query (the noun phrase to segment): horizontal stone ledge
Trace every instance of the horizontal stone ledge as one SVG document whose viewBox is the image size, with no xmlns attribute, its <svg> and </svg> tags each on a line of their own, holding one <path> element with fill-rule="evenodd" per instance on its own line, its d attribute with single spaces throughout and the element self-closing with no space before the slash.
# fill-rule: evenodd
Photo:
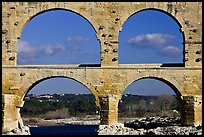
<svg viewBox="0 0 204 137">
<path fill-rule="evenodd" d="M 6 65 L 2 65 L 2 68 L 11 69 L 45 69 L 175 69 L 182 70 L 180 69 L 187 70 L 201 70 L 203 69 L 199 66 L 195 66 L 191 67 L 192 66 L 182 66 L 177 64 L 176 63 L 174 67 L 174 64 L 119 64 L 116 66 L 100 66 L 100 64 L 92 65 L 94 64 L 80 65 L 75 65 L 69 64 L 71 65 L 20 65 L 14 66 Z"/>
<path fill-rule="evenodd" d="M 185 41 L 187 42 L 183 42 L 183 44 L 202 44 L 202 42 L 200 41 Z"/>
<path fill-rule="evenodd" d="M 136 67 L 132 66 L 131 67 L 125 66 L 111 66 L 95 67 L 78 67 L 56 66 L 2 66 L 2 69 L 30 69 L 78 69 L 80 70 L 85 69 L 83 70 L 90 69 L 100 69 L 104 70 L 109 69 L 129 69 L 133 70 L 146 69 L 147 71 L 151 69 L 162 70 L 202 70 L 202 69 L 200 66 L 196 67 L 140 67 L 134 66 Z"/>
</svg>

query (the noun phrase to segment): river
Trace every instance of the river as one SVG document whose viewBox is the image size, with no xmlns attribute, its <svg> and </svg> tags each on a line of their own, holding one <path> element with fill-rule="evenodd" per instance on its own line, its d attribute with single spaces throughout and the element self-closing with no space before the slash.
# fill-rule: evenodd
<svg viewBox="0 0 204 137">
<path fill-rule="evenodd" d="M 30 127 L 30 131 L 31 135 L 97 135 L 97 131 L 99 127 L 99 125 L 81 125 L 65 124 L 67 125 L 53 126 L 44 126 L 34 127 Z"/>
</svg>

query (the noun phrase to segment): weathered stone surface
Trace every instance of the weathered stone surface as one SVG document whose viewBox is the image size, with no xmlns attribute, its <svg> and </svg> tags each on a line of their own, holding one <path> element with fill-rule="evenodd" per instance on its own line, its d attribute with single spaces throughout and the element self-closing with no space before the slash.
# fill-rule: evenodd
<svg viewBox="0 0 204 137">
<path fill-rule="evenodd" d="M 169 118 L 152 117 L 148 118 L 139 118 L 131 122 L 129 122 L 122 124 L 107 126 L 109 125 L 100 125 L 98 130 L 97 131 L 98 135 L 202 135 L 202 128 L 200 127 L 196 127 L 198 128 L 191 126 L 187 127 L 183 126 L 180 125 L 180 118 Z"/>
<path fill-rule="evenodd" d="M 2 132 L 2 135 L 31 135 L 30 132 L 30 131 L 29 127 L 25 126 L 21 128 L 22 129 L 17 128 L 10 131 Z"/>
<path fill-rule="evenodd" d="M 19 111 L 22 106 L 25 94 L 35 85 L 40 81 L 49 78 L 59 76 L 70 78 L 80 82 L 90 90 L 95 96 L 97 105 L 101 110 L 101 124 L 107 124 L 112 125 L 117 123 L 118 116 L 117 105 L 121 95 L 124 91 L 126 87 L 135 81 L 144 78 L 155 78 L 169 85 L 175 91 L 182 106 L 181 113 L 181 120 L 184 125 L 191 125 L 198 126 L 202 124 L 202 63 L 197 58 L 201 58 L 201 54 L 197 54 L 197 51 L 201 50 L 202 44 L 202 2 L 195 2 L 191 3 L 185 2 L 2 2 L 2 98 L 2 117 L 3 121 L 2 126 L 2 131 L 10 131 L 13 129 L 18 129 Z M 17 65 L 17 43 L 26 24 L 36 15 L 54 9 L 63 9 L 75 12 L 88 20 L 96 31 L 96 35 L 100 42 L 101 50 L 101 64 L 97 67 L 74 65 Z M 183 64 L 179 65 L 157 64 L 118 64 L 118 36 L 125 21 L 132 15 L 144 9 L 156 9 L 166 13 L 178 22 L 184 35 L 184 59 Z M 114 99 L 111 95 L 117 98 Z"/>
</svg>

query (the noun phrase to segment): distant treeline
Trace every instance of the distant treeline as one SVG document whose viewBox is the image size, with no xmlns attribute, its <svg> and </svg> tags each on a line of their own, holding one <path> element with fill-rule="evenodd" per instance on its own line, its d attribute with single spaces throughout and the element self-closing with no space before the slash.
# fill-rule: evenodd
<svg viewBox="0 0 204 137">
<path fill-rule="evenodd" d="M 124 95 L 119 103 L 119 116 L 124 117 L 139 117 L 158 116 L 178 116 L 179 106 L 178 99 L 177 101 L 176 96 L 167 94 L 162 94 L 159 96 L 147 96 L 129 95 Z"/>
<path fill-rule="evenodd" d="M 22 109 L 21 108 L 21 113 L 22 117 L 39 117 L 47 119 L 50 119 L 50 115 L 59 115 L 58 117 L 60 118 L 60 117 L 64 118 L 64 116 L 68 117 L 75 116 L 81 116 L 89 114 L 89 115 L 96 114 L 96 110 L 97 110 L 95 102 L 95 97 L 91 94 L 82 94 L 78 95 L 72 94 L 66 94 L 63 96 L 62 96 L 58 94 L 54 94 L 53 93 L 52 98 L 44 98 L 30 97 L 30 99 L 25 98 L 25 103 Z M 56 117 L 58 116 L 54 116 L 52 117 Z"/>
<path fill-rule="evenodd" d="M 98 109 L 95 103 L 95 97 L 91 94 L 81 94 L 77 95 L 73 94 L 64 94 L 63 96 L 58 94 L 54 94 L 53 93 L 52 98 L 40 97 L 42 98 L 32 97 L 26 98 L 25 101 L 23 108 L 21 108 L 21 114 L 23 118 L 28 117 L 38 117 L 46 119 L 52 119 L 73 117 L 83 117 L 86 115 L 98 115 L 99 107 Z M 148 114 L 164 114 L 164 112 L 168 112 L 166 114 L 170 115 L 169 111 L 173 112 L 173 110 L 179 110 L 179 106 L 175 96 L 168 95 L 152 96 L 142 96 L 126 94 L 122 96 L 122 98 L 119 102 L 119 116 L 124 117 L 140 117 L 144 116 Z"/>
</svg>

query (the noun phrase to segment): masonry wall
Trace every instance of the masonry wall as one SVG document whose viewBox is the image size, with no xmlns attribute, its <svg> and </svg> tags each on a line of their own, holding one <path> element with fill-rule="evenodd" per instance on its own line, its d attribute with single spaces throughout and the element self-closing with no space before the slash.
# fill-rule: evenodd
<svg viewBox="0 0 204 137">
<path fill-rule="evenodd" d="M 31 87 L 35 85 L 40 81 L 53 77 L 64 77 L 71 78 L 81 83 L 85 86 L 95 95 L 96 103 L 100 108 L 101 116 L 101 124 L 117 124 L 118 112 L 118 102 L 126 87 L 136 80 L 143 78 L 155 78 L 173 87 L 175 92 L 180 99 L 183 106 L 181 111 L 182 123 L 185 125 L 193 125 L 197 126 L 202 124 L 202 64 L 200 60 L 201 56 L 200 52 L 202 44 L 201 40 L 202 36 L 202 2 L 112 2 L 2 2 L 2 94 L 3 98 L 2 103 L 2 118 L 3 122 L 2 129 L 6 131 L 17 128 L 19 107 L 22 107 L 24 97 Z M 72 11 L 82 16 L 87 19 L 96 31 L 96 35 L 100 42 L 101 50 L 101 67 L 80 67 L 77 65 L 32 65 L 26 66 L 17 64 L 17 45 L 18 41 L 21 37 L 21 33 L 26 24 L 34 17 L 39 14 L 57 8 Z M 181 28 L 184 37 L 183 66 L 174 66 L 168 67 L 161 64 L 118 64 L 118 36 L 120 31 L 122 31 L 122 26 L 129 17 L 134 14 L 145 9 L 154 9 L 159 10 L 167 14 L 177 21 Z"/>
<path fill-rule="evenodd" d="M 170 86 L 174 85 L 174 90 L 179 98 L 183 99 L 182 103 L 186 109 L 184 109 L 185 113 L 180 113 L 184 117 L 184 121 L 188 121 L 190 119 L 188 117 L 191 117 L 190 125 L 194 124 L 201 125 L 202 116 L 202 82 L 202 70 L 196 70 L 194 69 L 192 74 L 192 69 L 181 68 L 175 67 L 177 68 L 161 68 L 154 66 L 147 66 L 143 68 L 132 65 L 132 67 L 106 67 L 108 68 L 76 67 L 69 66 L 63 67 L 34 66 L 30 67 L 5 67 L 2 69 L 3 73 L 2 77 L 3 81 L 2 86 L 3 90 L 3 94 L 13 94 L 17 96 L 18 100 L 13 104 L 17 106 L 21 106 L 23 100 L 25 95 L 30 89 L 34 85 L 38 83 L 38 81 L 44 80 L 48 78 L 55 77 L 60 77 L 71 78 L 81 83 L 85 86 L 95 95 L 96 99 L 96 105 L 102 108 L 101 113 L 103 118 L 102 123 L 111 124 L 117 122 L 117 109 L 112 107 L 117 105 L 121 95 L 124 91 L 126 87 L 135 81 L 144 78 L 154 78 L 166 83 Z M 197 103 L 193 101 L 188 107 L 185 100 L 186 96 L 192 97 L 192 100 L 197 97 Z M 189 125 L 189 123 L 183 122 L 185 124 Z M 112 106 L 111 104 L 116 104 Z M 106 75 L 103 74 L 106 73 Z"/>
<path fill-rule="evenodd" d="M 185 67 L 196 67 L 200 68 L 201 66 L 199 59 L 201 55 L 195 53 L 201 49 L 202 41 L 202 2 L 2 2 L 2 66 L 17 66 L 17 42 L 21 37 L 21 33 L 26 24 L 33 18 L 37 15 L 44 12 L 51 10 L 58 9 L 66 10 L 74 12 L 84 17 L 93 27 L 100 42 L 101 50 L 101 66 L 118 66 L 118 36 L 120 31 L 122 31 L 122 26 L 125 22 L 130 16 L 139 12 L 143 10 L 149 9 L 153 9 L 158 10 L 165 13 L 174 19 L 178 24 L 181 28 L 181 32 L 184 36 L 184 56 L 183 60 L 184 60 Z"/>
</svg>

